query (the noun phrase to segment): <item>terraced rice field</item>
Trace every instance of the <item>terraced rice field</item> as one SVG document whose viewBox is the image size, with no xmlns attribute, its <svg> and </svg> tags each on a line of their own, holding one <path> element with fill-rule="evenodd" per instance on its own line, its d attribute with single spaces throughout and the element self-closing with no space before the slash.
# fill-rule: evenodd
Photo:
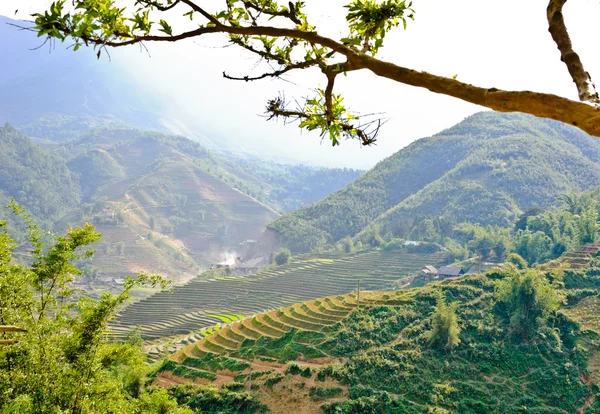
<svg viewBox="0 0 600 414">
<path fill-rule="evenodd" d="M 162 367 L 158 375 L 158 383 L 168 382 L 177 378 L 204 382 L 230 382 L 234 380 L 235 375 L 243 371 L 247 373 L 247 369 L 251 366 L 259 371 L 266 369 L 267 374 L 273 371 L 280 371 L 285 365 L 278 364 L 268 353 L 260 357 L 260 361 L 252 357 L 245 356 L 242 347 L 244 343 L 257 344 L 262 337 L 278 339 L 293 330 L 322 336 L 322 342 L 327 339 L 327 328 L 343 320 L 357 305 L 355 293 L 345 295 L 331 296 L 312 300 L 249 317 L 218 329 L 211 329 L 202 339 L 190 344 L 171 356 L 168 363 Z M 328 362 L 332 359 L 307 343 L 303 345 L 298 343 L 296 346 L 302 362 L 307 359 L 306 364 L 315 365 Z M 394 303 L 395 295 L 391 292 L 370 292 L 361 297 L 361 306 Z"/>
<path fill-rule="evenodd" d="M 188 358 L 203 358 L 210 354 L 225 355 L 240 350 L 242 343 L 246 340 L 256 341 L 262 337 L 279 338 L 291 330 L 319 332 L 326 327 L 331 326 L 345 318 L 356 306 L 356 298 L 354 293 L 340 296 L 327 297 L 297 304 L 277 310 L 256 315 L 236 322 L 219 330 L 215 330 L 204 338 L 186 347 L 171 358 L 175 361 L 183 362 Z M 365 298 L 366 303 L 372 303 L 373 299 Z"/>
<path fill-rule="evenodd" d="M 182 335 L 211 326 L 230 323 L 234 318 L 226 316 L 249 316 L 282 308 L 319 297 L 342 295 L 355 291 L 359 279 L 363 290 L 394 290 L 396 282 L 417 271 L 425 265 L 438 266 L 443 260 L 443 254 L 415 254 L 376 251 L 350 256 L 335 255 L 299 258 L 287 265 L 268 269 L 248 276 L 230 277 L 208 280 L 202 277 L 195 278 L 183 286 L 175 287 L 173 291 L 159 293 L 126 307 L 109 329 L 118 337 L 124 335 L 133 327 L 139 327 L 143 338 L 150 340 L 166 336 Z M 291 326 L 298 326 L 298 313 L 303 314 L 300 310 L 292 309 L 282 313 L 275 312 L 268 316 Z M 308 329 L 314 328 L 327 318 L 307 313 L 301 324 Z M 270 324 L 267 334 L 277 336 L 283 328 Z M 246 322 L 248 335 L 252 335 L 256 327 Z M 329 309 L 330 316 L 335 316 L 335 309 Z M 227 346 L 228 342 L 222 341 L 222 345 Z"/>
<path fill-rule="evenodd" d="M 548 267 L 557 267 L 565 263 L 567 264 L 569 268 L 578 269 L 582 268 L 587 267 L 590 263 L 595 254 L 599 251 L 600 247 L 600 241 L 594 243 L 585 245 L 574 251 L 565 253 L 565 254 L 555 261 L 550 263 Z"/>
</svg>

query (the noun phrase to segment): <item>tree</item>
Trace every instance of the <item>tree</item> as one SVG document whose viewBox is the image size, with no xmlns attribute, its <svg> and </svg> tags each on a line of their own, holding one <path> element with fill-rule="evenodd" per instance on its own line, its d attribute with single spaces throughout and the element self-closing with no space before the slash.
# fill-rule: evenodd
<svg viewBox="0 0 600 414">
<path fill-rule="evenodd" d="M 3 412 L 35 413 L 58 412 L 82 413 L 95 412 L 158 412 L 143 409 L 145 402 L 135 399 L 142 394 L 146 371 L 140 343 L 109 343 L 104 339 L 108 321 L 116 314 L 117 308 L 127 300 L 132 287 L 146 283 L 155 286 L 164 282 L 160 277 L 140 275 L 137 281 L 130 279 L 125 283 L 123 292 L 119 295 L 103 294 L 97 301 L 84 297 L 77 299 L 71 283 L 83 273 L 72 263 L 93 254 L 84 247 L 101 239 L 91 225 L 68 230 L 65 235 L 46 241 L 29 215 L 24 215 L 31 248 L 31 263 L 28 267 L 12 263 L 12 252 L 17 246 L 5 231 L 0 231 L 0 326 L 19 326 L 19 329 L 0 329 L 4 346 L 0 346 L 0 406 Z M 173 405 L 174 400 L 166 395 L 152 397 L 153 402 Z M 13 204 L 12 209 L 19 214 L 23 213 L 19 206 Z M 190 411 L 172 410 L 181 413 Z"/>
<path fill-rule="evenodd" d="M 291 259 L 291 253 L 289 249 L 287 248 L 283 248 L 274 256 L 274 261 L 277 265 L 281 266 L 289 263 Z"/>
<path fill-rule="evenodd" d="M 64 8 L 65 0 L 53 2 L 47 12 L 34 14 L 36 24 L 33 28 L 39 35 L 62 40 L 73 39 L 75 51 L 83 45 L 97 47 L 98 58 L 109 47 L 117 47 L 146 42 L 173 42 L 217 33 L 228 35 L 231 43 L 267 62 L 273 70 L 256 76 L 234 76 L 223 73 L 227 79 L 246 81 L 275 78 L 287 73 L 312 68 L 320 70 L 327 82 L 325 88 L 317 90 L 316 95 L 291 108 L 282 95 L 267 102 L 268 119 L 300 120 L 299 126 L 308 130 L 318 130 L 336 146 L 342 138 L 356 138 L 365 146 L 375 142 L 381 124 L 377 119 L 369 122 L 347 110 L 340 95 L 334 93 L 334 84 L 338 75 L 367 69 L 378 76 L 408 85 L 423 88 L 502 112 L 522 112 L 566 122 L 596 136 L 600 136 L 600 99 L 591 78 L 573 47 L 562 13 L 566 0 L 548 0 L 547 17 L 549 30 L 579 94 L 579 102 L 551 94 L 526 91 L 510 91 L 472 85 L 450 78 L 410 69 L 376 58 L 388 32 L 400 25 L 405 28 L 415 15 L 411 2 L 404 0 L 351 0 L 346 7 L 347 35 L 339 40 L 321 35 L 304 12 L 304 2 L 299 0 L 282 5 L 273 0 L 222 0 L 222 7 L 211 10 L 198 0 L 136 0 L 134 8 L 119 7 L 116 0 L 74 0 L 72 9 Z M 176 11 L 199 23 L 194 28 L 172 28 L 173 16 Z"/>
<path fill-rule="evenodd" d="M 348 254 L 352 253 L 355 251 L 355 247 L 353 239 L 349 236 L 347 236 L 338 243 L 340 250 Z"/>
<path fill-rule="evenodd" d="M 549 317 L 553 315 L 563 301 L 563 297 L 544 275 L 544 274 L 534 269 L 515 271 L 509 270 L 507 276 L 497 284 L 496 297 L 499 303 L 503 304 L 507 311 L 510 322 L 509 326 L 513 335 L 522 340 L 527 340 L 536 334 L 546 323 Z"/>
<path fill-rule="evenodd" d="M 458 319 L 456 314 L 457 302 L 448 305 L 442 293 L 438 291 L 437 302 L 432 318 L 432 329 L 427 335 L 429 343 L 444 350 L 449 351 L 455 348 L 460 342 L 459 335 L 461 330 L 458 324 Z"/>
<path fill-rule="evenodd" d="M 517 269 L 521 270 L 526 269 L 528 268 L 528 264 L 526 260 L 522 258 L 519 254 L 515 253 L 512 253 L 507 256 L 506 261 L 506 262 L 511 264 L 515 266 Z"/>
</svg>

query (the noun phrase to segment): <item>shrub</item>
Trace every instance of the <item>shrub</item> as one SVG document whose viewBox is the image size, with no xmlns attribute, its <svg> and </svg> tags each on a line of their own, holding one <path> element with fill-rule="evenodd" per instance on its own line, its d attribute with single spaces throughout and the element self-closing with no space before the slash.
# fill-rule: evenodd
<svg viewBox="0 0 600 414">
<path fill-rule="evenodd" d="M 402 250 L 405 246 L 404 247 L 405 240 L 400 238 L 395 238 L 383 245 L 383 250 L 388 251 Z"/>
<path fill-rule="evenodd" d="M 432 317 L 432 323 L 433 329 L 427 334 L 429 343 L 434 345 L 444 350 L 449 351 L 456 347 L 461 342 L 459 338 L 460 330 L 456 314 L 457 302 L 448 305 L 440 293 L 434 313 Z"/>
<path fill-rule="evenodd" d="M 517 267 L 517 269 L 523 270 L 528 268 L 528 265 L 526 260 L 522 258 L 519 254 L 515 253 L 510 253 L 512 254 L 509 254 L 506 260 L 507 263 L 511 263 Z"/>
<path fill-rule="evenodd" d="M 535 333 L 545 324 L 547 320 L 559 307 L 563 301 L 563 297 L 542 273 L 532 269 L 513 272 L 510 276 L 498 282 L 496 293 L 496 297 L 500 304 L 505 305 L 510 321 L 510 327 L 513 334 L 521 339 L 526 340 Z"/>
<path fill-rule="evenodd" d="M 311 387 L 309 391 L 309 396 L 314 400 L 318 400 L 335 397 L 340 395 L 343 393 L 343 389 L 338 387 L 331 388 Z"/>
<path fill-rule="evenodd" d="M 289 263 L 291 259 L 291 254 L 290 250 L 286 248 L 283 248 L 275 255 L 274 260 L 277 265 L 281 266 Z"/>
<path fill-rule="evenodd" d="M 283 376 L 281 374 L 277 374 L 276 376 L 270 377 L 266 379 L 265 384 L 267 387 L 271 388 L 276 384 L 282 381 L 283 380 Z"/>
</svg>

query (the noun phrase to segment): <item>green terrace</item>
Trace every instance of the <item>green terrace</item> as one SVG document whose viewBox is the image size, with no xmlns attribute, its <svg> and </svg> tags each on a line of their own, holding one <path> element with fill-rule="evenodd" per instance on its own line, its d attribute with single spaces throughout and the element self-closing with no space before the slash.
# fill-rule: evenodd
<svg viewBox="0 0 600 414">
<path fill-rule="evenodd" d="M 359 280 L 362 290 L 371 291 L 394 290 L 399 281 L 418 271 L 425 265 L 437 266 L 444 261 L 443 254 L 412 254 L 400 252 L 371 251 L 366 253 L 347 256 L 340 255 L 312 256 L 301 257 L 287 265 L 269 268 L 248 276 L 207 279 L 206 273 L 181 286 L 175 287 L 172 291 L 158 293 L 148 298 L 130 305 L 121 312 L 110 327 L 110 333 L 120 338 L 134 327 L 138 327 L 144 339 L 152 340 L 167 336 L 182 335 L 218 324 L 227 324 L 242 318 L 325 296 L 343 295 L 355 291 Z M 339 315 L 340 310 L 326 308 L 324 316 L 307 313 L 303 324 L 317 324 Z M 298 326 L 298 309 L 275 317 L 291 326 Z"/>
</svg>

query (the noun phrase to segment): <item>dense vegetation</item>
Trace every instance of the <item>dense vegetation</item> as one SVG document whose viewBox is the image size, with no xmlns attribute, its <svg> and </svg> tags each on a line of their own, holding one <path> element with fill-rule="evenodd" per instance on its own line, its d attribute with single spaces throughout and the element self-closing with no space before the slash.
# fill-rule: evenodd
<svg viewBox="0 0 600 414">
<path fill-rule="evenodd" d="M 77 207 L 81 200 L 81 192 L 76 177 L 66 166 L 61 158 L 32 143 L 28 138 L 18 133 L 14 128 L 7 124 L 0 128 L 0 200 L 6 205 L 7 197 L 12 196 L 20 203 L 26 206 L 34 215 L 50 220 L 58 220 L 69 211 Z"/>
<path fill-rule="evenodd" d="M 533 207 L 544 208 L 557 204 L 559 194 L 588 190 L 597 183 L 600 176 L 600 145 L 597 140 L 576 129 L 559 123 L 520 114 L 506 114 L 486 112 L 474 115 L 457 125 L 431 137 L 419 140 L 382 162 L 344 189 L 333 194 L 320 202 L 283 217 L 270 226 L 280 234 L 285 245 L 293 251 L 308 251 L 359 233 L 379 229 L 382 235 L 389 232 L 405 238 L 420 225 L 425 218 L 450 225 L 465 222 L 498 225 L 504 227 L 512 226 L 520 214 Z"/>
<path fill-rule="evenodd" d="M 511 264 L 484 274 L 451 280 L 416 289 L 365 294 L 358 310 L 353 295 L 309 302 L 295 306 L 295 317 L 286 322 L 284 314 L 270 313 L 259 318 L 255 329 L 265 332 L 259 339 L 244 339 L 237 349 L 207 347 L 219 339 L 215 338 L 199 343 L 183 361 L 186 367 L 192 359 L 196 370 L 210 372 L 214 352 L 230 355 L 221 359 L 233 361 L 268 361 L 270 369 L 259 365 L 249 374 L 247 369 L 234 377 L 248 386 L 251 376 L 252 386 L 260 400 L 289 399 L 290 393 L 296 396 L 289 404 L 304 404 L 317 400 L 325 413 L 420 413 L 443 412 L 478 413 L 495 412 L 516 413 L 598 412 L 600 402 L 595 397 L 599 375 L 594 359 L 597 355 L 600 326 L 588 311 L 584 317 L 577 316 L 587 308 L 582 303 L 597 296 L 600 291 L 599 262 L 595 261 L 588 269 L 561 271 L 557 270 L 519 269 Z M 337 323 L 323 319 L 332 317 L 334 311 L 343 319 Z M 596 332 L 579 328 L 580 319 L 593 328 Z M 296 361 L 313 361 L 308 366 L 296 365 Z M 318 330 L 312 325 L 317 319 L 323 324 Z M 279 334 L 266 332 L 278 326 Z"/>
<path fill-rule="evenodd" d="M 97 262 L 85 264 L 86 276 L 103 279 L 122 278 L 132 266 L 142 270 L 161 272 L 164 276 L 191 278 L 202 267 L 221 261 L 222 251 L 236 251 L 240 256 L 248 247 L 244 241 L 257 239 L 270 221 L 277 217 L 277 212 L 312 201 L 322 193 L 334 191 L 355 178 L 358 172 L 353 170 L 331 170 L 332 178 L 328 178 L 328 170 L 251 161 L 247 165 L 214 155 L 201 145 L 184 137 L 155 132 L 144 132 L 114 123 L 85 132 L 74 129 L 70 139 L 65 136 L 70 128 L 65 125 L 60 142 L 33 140 L 19 133 L 10 125 L 0 129 L 0 202 L 6 205 L 11 196 L 28 209 L 47 230 L 54 231 L 92 221 L 106 237 L 98 248 Z M 20 238 L 18 226 L 7 216 L 12 236 Z M 52 117 L 46 117 L 42 129 L 53 125 Z M 53 120 L 56 125 L 63 125 L 64 117 L 58 116 Z"/>
</svg>

